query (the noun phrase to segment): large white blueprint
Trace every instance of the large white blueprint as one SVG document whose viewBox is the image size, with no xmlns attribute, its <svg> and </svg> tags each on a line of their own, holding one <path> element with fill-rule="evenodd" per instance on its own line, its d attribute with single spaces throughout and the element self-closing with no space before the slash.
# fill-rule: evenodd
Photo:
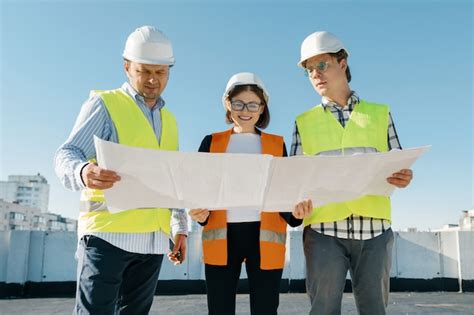
<svg viewBox="0 0 474 315">
<path fill-rule="evenodd" d="M 429 146 L 417 148 L 398 150 L 382 153 L 376 153 L 358 154 L 346 156 L 297 156 L 289 158 L 276 158 L 272 160 L 265 196 L 263 209 L 280 209 L 291 210 L 297 202 L 308 198 L 312 199 L 314 207 L 331 203 L 352 200 L 364 195 L 379 195 L 390 196 L 396 187 L 388 183 L 385 179 L 401 169 L 409 168 L 424 153 L 428 150 Z"/>
<path fill-rule="evenodd" d="M 245 154 L 223 154 L 163 151 L 130 147 L 95 138 L 98 165 L 104 168 L 116 171 L 123 178 L 111 188 L 104 191 L 109 210 L 113 212 L 122 211 L 127 209 L 160 207 L 167 208 L 206 208 L 210 209 L 237 208 L 247 208 L 262 209 L 266 211 L 292 211 L 295 204 L 304 199 L 311 198 L 315 206 L 336 202 L 351 200 L 363 195 L 370 194 L 390 196 L 395 187 L 386 182 L 386 178 L 395 172 L 404 168 L 410 168 L 417 158 L 427 151 L 429 147 L 424 147 L 379 153 L 373 153 L 348 156 L 303 156 L 283 158 L 267 155 Z"/>
</svg>

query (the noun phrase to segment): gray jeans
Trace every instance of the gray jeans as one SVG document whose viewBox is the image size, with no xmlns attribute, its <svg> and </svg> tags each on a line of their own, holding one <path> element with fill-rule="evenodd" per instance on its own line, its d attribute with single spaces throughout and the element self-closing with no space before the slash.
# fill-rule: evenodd
<svg viewBox="0 0 474 315">
<path fill-rule="evenodd" d="M 388 301 L 393 242 L 394 238 L 392 230 L 388 230 L 378 237 L 364 241 L 338 238 L 321 234 L 306 226 L 303 235 L 304 250 L 306 261 L 306 288 L 311 304 L 310 314 L 341 314 L 341 308 L 342 296 L 345 285 L 347 271 L 350 270 L 354 295 L 359 314 L 384 314 Z"/>
</svg>

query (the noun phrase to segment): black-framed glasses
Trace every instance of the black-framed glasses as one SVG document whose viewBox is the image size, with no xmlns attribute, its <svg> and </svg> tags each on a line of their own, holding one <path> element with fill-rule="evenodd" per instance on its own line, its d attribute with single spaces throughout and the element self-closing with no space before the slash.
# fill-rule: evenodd
<svg viewBox="0 0 474 315">
<path fill-rule="evenodd" d="M 323 73 L 329 68 L 330 63 L 326 61 L 321 61 L 316 63 L 315 63 L 312 65 L 307 66 L 304 70 L 305 75 L 308 76 L 315 70 L 318 72 Z"/>
<path fill-rule="evenodd" d="M 245 103 L 241 101 L 237 100 L 238 101 L 231 101 L 231 109 L 235 111 L 243 111 L 245 107 L 250 112 L 258 112 L 260 108 L 261 104 L 254 102 Z"/>
</svg>

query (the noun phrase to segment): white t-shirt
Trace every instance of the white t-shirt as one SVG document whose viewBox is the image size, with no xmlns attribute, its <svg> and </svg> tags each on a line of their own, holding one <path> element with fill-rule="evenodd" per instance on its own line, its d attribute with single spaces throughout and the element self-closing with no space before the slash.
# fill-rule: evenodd
<svg viewBox="0 0 474 315">
<path fill-rule="evenodd" d="M 227 153 L 238 153 L 257 154 L 261 154 L 261 136 L 257 134 L 247 133 L 242 134 L 232 134 L 227 148 Z M 251 222 L 260 221 L 260 210 L 252 208 L 227 208 L 227 222 L 231 223 L 246 222 Z M 253 176 L 250 173 L 249 176 Z"/>
</svg>

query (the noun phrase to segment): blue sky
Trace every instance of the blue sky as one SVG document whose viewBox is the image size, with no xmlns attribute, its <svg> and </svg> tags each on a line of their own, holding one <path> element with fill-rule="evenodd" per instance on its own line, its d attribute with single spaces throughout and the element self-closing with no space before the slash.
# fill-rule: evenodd
<svg viewBox="0 0 474 315">
<path fill-rule="evenodd" d="M 226 3 L 199 1 L 99 1 L 63 2 L 41 1 L 1 1 L 1 77 L 0 180 L 5 180 L 9 174 L 44 174 L 51 185 L 50 210 L 71 217 L 76 217 L 78 212 L 78 194 L 68 191 L 60 185 L 53 171 L 53 155 L 58 146 L 67 138 L 82 104 L 92 89 L 109 89 L 119 87 L 126 78 L 123 72 L 121 55 L 127 35 L 141 25 L 153 25 L 164 31 L 173 42 L 176 60 L 164 98 L 178 119 L 181 150 L 195 151 L 206 134 L 227 128 L 220 99 L 229 77 L 236 72 L 251 71 L 260 75 L 270 92 L 271 123 L 267 131 L 285 136 L 289 148 L 295 115 L 319 103 L 320 98 L 297 66 L 301 43 L 306 36 L 315 31 L 329 30 L 341 38 L 351 54 L 349 61 L 353 77 L 351 86 L 362 98 L 390 105 L 402 146 L 409 147 L 431 144 L 433 149 L 414 166 L 415 178 L 409 188 L 395 192 L 393 199 L 393 217 L 395 229 L 416 226 L 421 229 L 438 228 L 443 224 L 457 222 L 462 210 L 473 208 L 473 62 L 473 6 L 471 1 L 361 1 L 355 4 L 345 1 L 230 1 Z"/>
</svg>

